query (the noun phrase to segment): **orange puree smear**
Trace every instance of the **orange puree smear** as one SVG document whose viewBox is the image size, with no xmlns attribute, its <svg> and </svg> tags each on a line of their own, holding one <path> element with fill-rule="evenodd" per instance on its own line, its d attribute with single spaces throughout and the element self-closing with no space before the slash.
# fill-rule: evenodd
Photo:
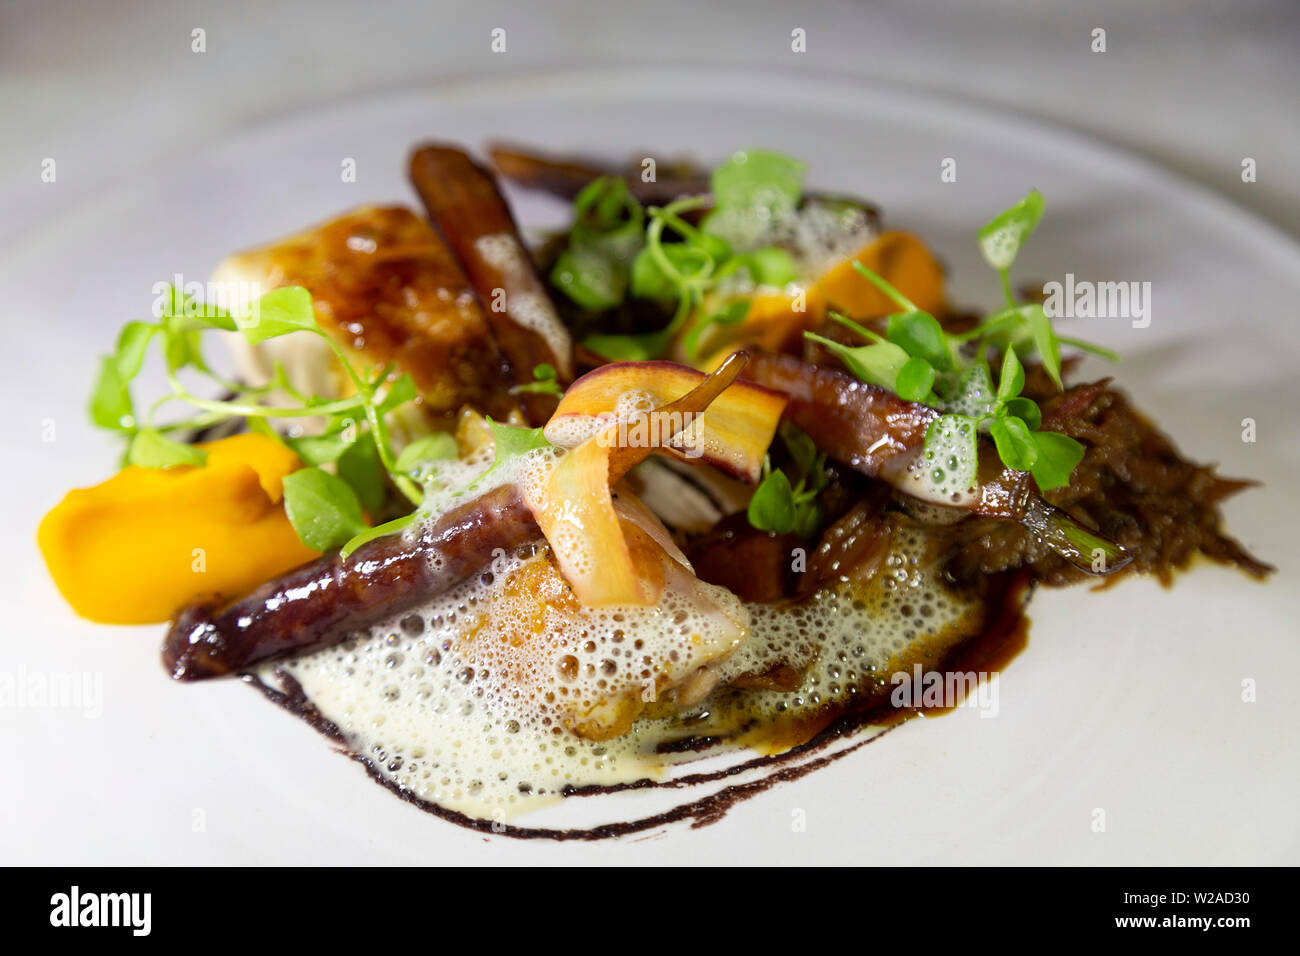
<svg viewBox="0 0 1300 956">
<path fill-rule="evenodd" d="M 282 477 L 302 466 L 295 453 L 267 435 L 244 434 L 197 446 L 209 452 L 205 465 L 158 469 L 129 466 L 98 486 L 73 490 L 41 520 L 37 540 L 54 582 L 68 602 L 79 615 L 103 623 L 138 624 L 166 621 L 183 606 L 203 597 L 231 598 L 318 556 L 299 541 L 282 507 Z"/>
</svg>

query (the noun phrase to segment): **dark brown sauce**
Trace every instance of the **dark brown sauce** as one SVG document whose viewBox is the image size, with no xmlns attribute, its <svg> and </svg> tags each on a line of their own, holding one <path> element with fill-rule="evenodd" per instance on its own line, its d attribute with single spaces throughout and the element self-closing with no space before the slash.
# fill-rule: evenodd
<svg viewBox="0 0 1300 956">
<path fill-rule="evenodd" d="M 690 774 L 663 781 L 644 779 L 622 784 L 564 788 L 564 797 L 589 797 L 624 791 L 652 789 L 681 790 L 729 779 L 750 771 L 767 770 L 758 780 L 731 784 L 715 792 L 651 816 L 588 828 L 561 829 L 517 826 L 467 815 L 424 799 L 388 779 L 370 758 L 352 749 L 344 734 L 306 695 L 298 681 L 282 668 L 273 672 L 282 687 L 274 688 L 250 673 L 242 678 L 279 706 L 300 717 L 365 768 L 370 777 L 403 800 L 428 813 L 471 830 L 518 839 L 549 839 L 559 841 L 593 841 L 625 836 L 688 821 L 693 829 L 716 823 L 733 807 L 784 782 L 797 780 L 865 747 L 916 714 L 937 715 L 960 705 L 961 700 L 942 708 L 896 708 L 884 688 L 812 714 L 800 731 L 806 738 L 780 753 L 762 755 L 719 770 Z M 1001 574 L 987 579 L 982 622 L 972 635 L 947 648 L 935 669 L 942 673 L 1000 670 L 1027 645 L 1028 622 L 1024 611 L 1034 588 L 1031 573 L 1022 571 Z M 668 744 L 669 752 L 704 752 L 719 743 L 715 736 L 686 737 Z M 823 752 L 869 726 L 884 729 L 833 752 Z"/>
</svg>

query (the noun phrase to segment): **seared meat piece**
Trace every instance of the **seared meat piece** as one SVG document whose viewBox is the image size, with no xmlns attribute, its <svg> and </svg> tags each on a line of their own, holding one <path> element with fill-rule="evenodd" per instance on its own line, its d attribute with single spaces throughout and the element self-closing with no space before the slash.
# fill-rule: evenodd
<svg viewBox="0 0 1300 956">
<path fill-rule="evenodd" d="M 706 533 L 691 540 L 684 550 L 701 579 L 727 588 L 746 601 L 758 603 L 776 603 L 791 594 L 796 575 L 791 568 L 791 551 L 803 544 L 796 534 L 781 535 L 759 530 L 751 526 L 745 513 L 741 512 L 724 518 Z"/>
<path fill-rule="evenodd" d="M 412 154 L 409 173 L 433 224 L 455 254 L 476 293 L 514 384 L 531 383 L 536 365 L 548 364 L 556 368 L 558 384 L 565 387 L 573 378 L 572 341 L 521 238 L 510 211 L 491 174 L 457 148 L 426 144 Z M 534 425 L 542 425 L 555 409 L 555 398 L 541 393 L 520 396 L 527 419 Z"/>
<path fill-rule="evenodd" d="M 214 283 L 255 283 L 264 290 L 298 284 L 312 292 L 318 323 L 337 343 L 369 364 L 394 363 L 398 372 L 410 372 L 431 413 L 454 413 L 465 404 L 503 419 L 518 410 L 504 360 L 471 287 L 451 251 L 425 220 L 404 207 L 366 206 L 290 238 L 226 258 L 213 275 Z M 284 362 L 292 383 L 306 391 L 333 397 L 351 390 L 326 344 L 311 336 L 292 335 L 250 347 L 241 337 L 231 336 L 243 360 L 244 374 L 256 385 L 270 378 L 275 360 Z"/>
<path fill-rule="evenodd" d="M 336 553 L 328 554 L 221 607 L 200 603 L 182 610 L 170 627 L 161 652 L 164 666 L 175 680 L 193 680 L 236 672 L 265 659 L 301 649 L 337 642 L 351 632 L 398 613 L 449 589 L 488 565 L 497 549 L 508 551 L 542 537 L 535 521 L 513 486 L 503 486 L 451 511 L 409 541 L 397 534 L 370 541 L 345 560 Z"/>
<path fill-rule="evenodd" d="M 870 478 L 880 478 L 905 495 L 922 496 L 934 493 L 916 479 L 924 475 L 923 447 L 927 428 L 940 414 L 929 406 L 903 400 L 891 392 L 835 370 L 811 365 L 790 356 L 756 350 L 744 372 L 747 378 L 791 397 L 784 416 L 805 431 L 828 456 Z M 1124 567 L 1130 559 L 1120 547 L 1088 530 L 1043 499 L 1029 473 L 1005 468 L 987 442 L 981 442 L 978 480 L 973 490 L 958 498 L 921 497 L 930 504 L 965 510 L 985 517 L 1015 520 L 1042 543 L 1084 573 L 1110 574 Z M 1099 565 L 1093 560 L 1098 554 L 1106 559 Z"/>
</svg>

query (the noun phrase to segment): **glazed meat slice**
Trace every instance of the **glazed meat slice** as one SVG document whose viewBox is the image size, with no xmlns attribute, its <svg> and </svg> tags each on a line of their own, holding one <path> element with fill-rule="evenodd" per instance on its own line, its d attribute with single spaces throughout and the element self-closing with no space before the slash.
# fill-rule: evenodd
<svg viewBox="0 0 1300 956">
<path fill-rule="evenodd" d="M 398 372 L 410 372 L 430 412 L 451 413 L 466 405 L 503 419 L 519 409 L 508 388 L 513 384 L 484 314 L 454 255 L 425 219 L 401 206 L 366 206 L 294 236 L 225 259 L 212 276 L 218 287 L 237 288 L 238 283 L 254 284 L 264 290 L 297 284 L 311 291 L 319 324 L 338 344 L 361 359 L 360 365 L 394 365 Z M 334 396 L 351 390 L 326 344 L 311 336 L 274 338 L 254 348 L 235 340 L 244 373 L 254 384 L 269 380 L 275 360 L 283 362 L 291 382 L 306 392 Z"/>
<path fill-rule="evenodd" d="M 488 566 L 495 552 L 505 553 L 541 538 L 536 524 L 514 487 L 502 486 L 449 512 L 410 540 L 399 534 L 371 540 L 346 559 L 335 552 L 323 556 L 224 605 L 203 601 L 182 609 L 173 622 L 164 641 L 162 655 L 164 667 L 175 680 L 199 680 L 238 672 L 260 661 L 290 653 L 335 644 L 349 633 L 438 595 Z"/>
<path fill-rule="evenodd" d="M 560 317 L 518 231 L 511 212 L 492 174 L 459 149 L 447 145 L 424 144 L 412 152 L 409 174 L 436 230 L 454 253 L 472 285 L 506 363 L 506 373 L 519 385 L 532 380 L 535 368 L 546 363 L 555 369 L 558 384 L 565 387 L 573 378 L 573 347 L 569 332 Z M 525 416 L 532 425 L 543 425 L 555 408 L 555 398 L 542 394 L 525 394 L 520 397 Z"/>
<path fill-rule="evenodd" d="M 785 413 L 788 420 L 799 426 L 833 459 L 867 477 L 881 479 L 902 493 L 944 508 L 961 510 L 987 518 L 1014 521 L 1029 530 L 1035 540 L 1085 573 L 1112 574 L 1127 566 L 1133 558 L 1112 541 L 1102 538 L 1041 497 L 1029 473 L 1004 467 L 989 443 L 981 441 L 976 485 L 969 493 L 939 496 L 917 479 L 926 474 L 922 458 L 927 427 L 940 416 L 935 408 L 901 399 L 897 395 L 842 372 L 805 363 L 788 355 L 756 351 L 744 372 L 753 381 L 791 397 Z"/>
</svg>

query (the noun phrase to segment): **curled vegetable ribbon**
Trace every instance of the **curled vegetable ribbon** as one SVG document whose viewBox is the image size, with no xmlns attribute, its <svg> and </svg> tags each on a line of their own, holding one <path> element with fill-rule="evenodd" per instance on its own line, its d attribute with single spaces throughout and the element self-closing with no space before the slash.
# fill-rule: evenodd
<svg viewBox="0 0 1300 956">
<path fill-rule="evenodd" d="M 787 400 L 778 393 L 736 380 L 748 360 L 744 352 L 736 352 L 709 375 L 669 362 L 617 363 L 601 367 L 572 384 L 546 428 L 547 438 L 557 445 L 573 444 L 546 477 L 525 485 L 524 498 L 553 551 L 559 567 L 584 606 L 648 606 L 658 602 L 662 586 L 662 576 L 642 573 L 616 508 L 614 487 L 634 466 L 656 451 L 685 459 L 713 464 L 750 481 L 758 480 L 764 455 L 775 433 Z M 623 395 L 634 394 L 653 407 L 626 415 L 618 412 Z"/>
</svg>

